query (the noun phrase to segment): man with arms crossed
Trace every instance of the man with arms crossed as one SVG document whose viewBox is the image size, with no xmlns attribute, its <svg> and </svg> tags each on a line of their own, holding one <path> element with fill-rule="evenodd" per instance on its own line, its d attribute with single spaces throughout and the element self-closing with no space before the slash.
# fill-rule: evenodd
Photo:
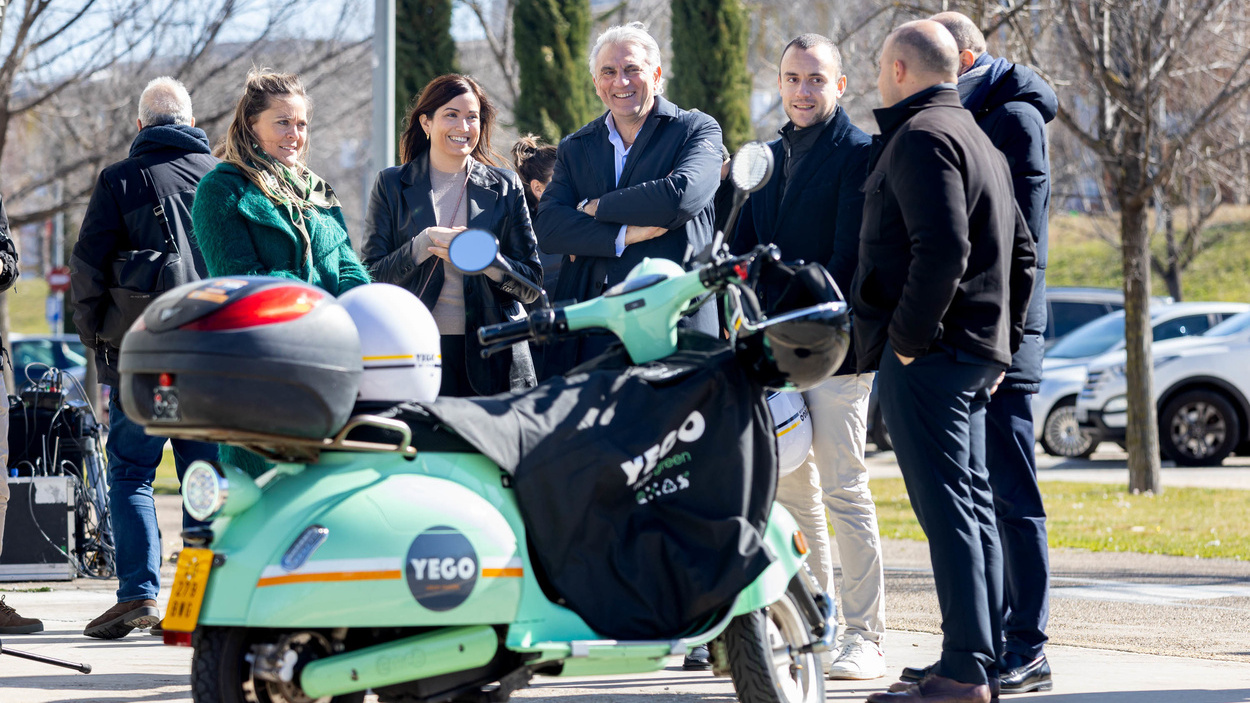
<svg viewBox="0 0 1250 703">
<path fill-rule="evenodd" d="M 622 281 L 631 269 L 646 257 L 681 262 L 688 251 L 700 252 L 713 238 L 713 200 L 719 185 L 722 160 L 721 128 L 711 116 L 681 109 L 663 98 L 663 78 L 658 44 L 639 22 L 609 28 L 599 36 L 590 53 L 590 67 L 597 94 L 608 111 L 565 139 L 559 145 L 552 180 L 537 207 L 535 232 L 542 251 L 566 256 L 553 299 L 587 300 L 603 293 L 605 289 Z M 543 376 L 561 372 L 606 350 L 611 335 L 593 335 L 577 343 L 549 346 Z M 715 336 L 719 328 L 715 305 L 707 305 L 678 324 Z"/>
</svg>

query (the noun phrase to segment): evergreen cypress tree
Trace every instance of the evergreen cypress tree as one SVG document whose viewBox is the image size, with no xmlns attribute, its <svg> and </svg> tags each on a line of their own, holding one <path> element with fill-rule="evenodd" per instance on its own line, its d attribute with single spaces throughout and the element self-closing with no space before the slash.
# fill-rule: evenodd
<svg viewBox="0 0 1250 703">
<path fill-rule="evenodd" d="M 732 151 L 752 137 L 750 114 L 751 83 L 747 74 L 748 16 L 741 0 L 672 0 L 672 51 L 670 93 L 672 101 L 684 109 L 698 109 L 714 117 L 721 125 L 725 145 Z"/>
<path fill-rule="evenodd" d="M 519 131 L 536 133 L 553 145 L 594 117 L 594 94 L 585 57 L 589 48 L 590 0 L 517 0 L 514 12 L 514 33 L 516 57 L 520 70 L 520 93 L 515 111 L 516 123 Z"/>
<path fill-rule="evenodd" d="M 452 12 L 452 0 L 396 0 L 396 33 L 395 102 L 397 114 L 396 122 L 397 134 L 403 131 L 403 121 L 411 104 L 430 80 L 446 73 L 456 72 L 456 47 L 450 32 Z"/>
</svg>

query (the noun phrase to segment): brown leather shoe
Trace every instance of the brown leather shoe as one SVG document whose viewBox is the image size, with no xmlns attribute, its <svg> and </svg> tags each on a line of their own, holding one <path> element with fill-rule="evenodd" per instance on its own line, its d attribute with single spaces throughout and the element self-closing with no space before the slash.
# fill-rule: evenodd
<svg viewBox="0 0 1250 703">
<path fill-rule="evenodd" d="M 867 703 L 991 703 L 990 687 L 986 684 L 970 684 L 957 681 L 931 673 L 918 683 L 899 682 L 890 686 L 889 692 L 879 692 L 871 694 L 867 697 Z"/>
<path fill-rule="evenodd" d="M 37 619 L 22 617 L 15 610 L 5 602 L 5 596 L 0 596 L 0 635 L 21 634 L 28 634 L 44 631 L 44 624 Z"/>
<path fill-rule="evenodd" d="M 891 685 L 888 690 L 891 692 L 904 692 L 915 686 L 924 676 L 928 676 L 932 669 L 932 665 L 921 669 L 910 667 L 905 667 L 899 681 Z M 1000 698 L 1000 681 L 998 676 L 991 676 L 989 679 L 989 685 L 991 697 L 991 703 L 996 703 Z M 912 672 L 922 672 L 923 675 L 919 678 L 911 678 Z"/>
<path fill-rule="evenodd" d="M 131 601 L 117 604 L 88 624 L 84 631 L 85 636 L 103 639 L 115 639 L 123 637 L 136 628 L 145 629 L 160 622 L 160 616 L 154 599 Z"/>
</svg>

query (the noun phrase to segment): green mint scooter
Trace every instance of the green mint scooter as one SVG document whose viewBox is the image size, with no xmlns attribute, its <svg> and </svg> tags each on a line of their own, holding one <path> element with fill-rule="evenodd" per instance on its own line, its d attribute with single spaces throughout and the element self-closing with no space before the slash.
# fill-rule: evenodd
<svg viewBox="0 0 1250 703">
<path fill-rule="evenodd" d="M 409 425 L 375 415 L 357 415 L 331 439 L 281 440 L 288 447 L 303 447 L 303 461 L 284 461 L 257 480 L 230 466 L 196 461 L 183 479 L 184 504 L 194 517 L 212 520 L 211 528 L 183 533 L 198 545 L 182 550 L 164 625 L 166 644 L 192 644 L 192 694 L 197 703 L 360 701 L 371 688 L 384 702 L 503 701 L 535 675 L 603 675 L 655 671 L 696 645 L 709 643 L 717 675 L 730 674 L 741 701 L 748 703 L 794 703 L 824 701 L 824 679 L 818 655 L 830 648 L 836 625 L 833 600 L 817 586 L 804 562 L 807 547 L 789 513 L 774 504 L 762 539 L 773 560 L 722 614 L 690 637 L 626 642 L 605 639 L 574 612 L 548 598 L 536 575 L 516 497 L 496 465 L 481 454 L 414 448 Z M 764 249 L 734 259 L 715 245 L 702 264 L 687 273 L 672 262 L 645 260 L 614 295 L 541 311 L 528 319 L 482 329 L 481 341 L 498 345 L 591 329 L 609 330 L 618 336 L 635 364 L 665 358 L 677 350 L 676 322 L 698 297 L 740 288 L 754 262 L 777 254 Z M 488 232 L 467 231 L 453 240 L 451 261 L 468 274 L 498 263 L 497 243 Z M 771 155 L 761 144 L 751 144 L 736 156 L 733 171 L 740 204 L 771 172 Z M 152 417 L 178 416 L 178 379 L 162 373 L 148 407 Z M 235 432 L 224 438 L 249 448 L 273 448 L 274 437 Z M 220 435 L 150 424 L 154 434 L 221 439 Z M 350 440 L 361 429 L 393 434 L 393 442 Z M 197 295 L 227 295 L 231 281 Z M 768 325 L 749 306 L 747 324 Z M 171 317 L 194 301 L 163 309 Z M 845 314 L 845 303 L 833 303 L 829 312 Z"/>
</svg>

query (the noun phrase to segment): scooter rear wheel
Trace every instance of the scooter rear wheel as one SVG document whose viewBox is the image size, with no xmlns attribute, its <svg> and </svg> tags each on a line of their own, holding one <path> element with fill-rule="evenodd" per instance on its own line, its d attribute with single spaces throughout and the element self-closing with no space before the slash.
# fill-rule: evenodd
<svg viewBox="0 0 1250 703">
<path fill-rule="evenodd" d="M 734 618 L 722 635 L 731 676 L 741 703 L 817 703 L 825 700 L 824 673 L 821 669 L 819 655 L 815 653 L 797 654 L 797 650 L 809 642 L 809 629 L 790 593 L 766 608 Z"/>
<path fill-rule="evenodd" d="M 297 695 L 285 695 L 273 689 L 267 682 L 253 679 L 250 663 L 245 658 L 253 644 L 277 639 L 278 633 L 240 628 L 201 628 L 196 632 L 191 670 L 192 699 L 196 703 L 363 703 L 365 691 L 331 697 L 313 699 Z"/>
</svg>

